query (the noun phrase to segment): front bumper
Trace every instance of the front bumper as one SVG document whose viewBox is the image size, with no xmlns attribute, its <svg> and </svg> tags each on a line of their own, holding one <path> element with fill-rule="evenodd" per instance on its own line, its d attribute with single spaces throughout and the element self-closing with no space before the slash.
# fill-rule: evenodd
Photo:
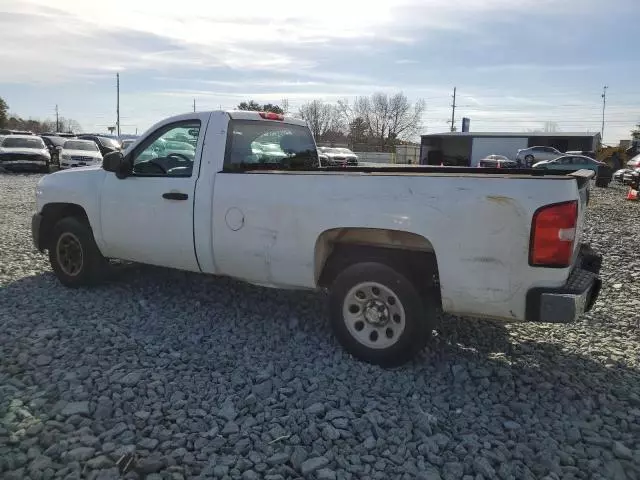
<svg viewBox="0 0 640 480">
<path fill-rule="evenodd" d="M 35 247 L 38 251 L 42 252 L 43 250 L 40 243 L 40 234 L 41 226 L 43 219 L 43 215 L 37 213 L 32 216 L 31 229 L 33 242 Z"/>
<path fill-rule="evenodd" d="M 580 248 L 577 263 L 564 286 L 555 288 L 545 288 L 537 287 L 528 291 L 526 301 L 526 320 L 533 322 L 556 323 L 574 323 L 582 314 L 591 310 L 599 295 L 601 287 L 601 280 L 598 275 L 601 267 L 602 256 L 593 251 L 588 245 L 582 244 Z"/>
<path fill-rule="evenodd" d="M 44 160 L 8 160 L 0 161 L 0 166 L 8 170 L 19 170 L 23 171 L 40 170 L 48 166 L 48 161 Z"/>
</svg>

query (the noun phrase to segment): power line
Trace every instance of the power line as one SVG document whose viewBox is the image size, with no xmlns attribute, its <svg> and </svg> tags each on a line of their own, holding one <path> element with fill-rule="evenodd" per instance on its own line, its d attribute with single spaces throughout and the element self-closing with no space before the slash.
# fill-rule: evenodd
<svg viewBox="0 0 640 480">
<path fill-rule="evenodd" d="M 455 119 L 456 99 L 456 93 L 457 87 L 454 87 L 453 94 L 452 99 L 453 97 L 452 107 L 451 128 L 451 132 L 455 132 Z"/>
<path fill-rule="evenodd" d="M 116 124 L 117 128 L 117 134 L 119 137 L 121 133 L 120 128 L 120 90 L 119 73 L 117 73 L 117 120 Z"/>
</svg>

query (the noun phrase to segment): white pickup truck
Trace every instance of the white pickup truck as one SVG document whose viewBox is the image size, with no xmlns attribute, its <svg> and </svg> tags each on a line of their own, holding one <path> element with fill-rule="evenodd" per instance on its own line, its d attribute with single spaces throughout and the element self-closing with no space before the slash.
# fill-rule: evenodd
<svg viewBox="0 0 640 480">
<path fill-rule="evenodd" d="M 529 322 L 572 322 L 595 303 L 601 285 L 598 274 L 602 257 L 580 241 L 593 171 L 574 172 L 430 167 L 380 168 L 333 168 L 319 166 L 315 142 L 304 122 L 269 113 L 216 111 L 181 115 L 160 121 L 125 151 L 107 154 L 101 166 L 88 166 L 43 176 L 36 188 L 37 211 L 31 223 L 35 248 L 48 251 L 53 272 L 65 286 L 75 287 L 97 283 L 111 258 L 196 272 L 228 276 L 258 285 L 281 288 L 328 289 L 332 329 L 345 349 L 362 360 L 387 367 L 409 361 L 426 344 L 438 309 L 454 314 Z"/>
</svg>

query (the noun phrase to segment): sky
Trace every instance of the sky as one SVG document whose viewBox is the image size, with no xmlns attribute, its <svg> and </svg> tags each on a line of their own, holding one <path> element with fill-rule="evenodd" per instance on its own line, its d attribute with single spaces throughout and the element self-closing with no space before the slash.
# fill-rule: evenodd
<svg viewBox="0 0 640 480">
<path fill-rule="evenodd" d="M 160 2 L 156 0 L 114 0 L 99 4 L 82 0 L 0 0 L 0 96 L 10 105 L 10 111 L 24 118 L 52 119 L 57 105 L 61 116 L 77 120 L 85 131 L 104 131 L 116 122 L 116 73 L 120 74 L 121 133 L 141 133 L 163 117 L 193 110 L 194 99 L 198 110 L 231 109 L 244 99 L 277 104 L 287 99 L 292 114 L 304 103 L 316 99 L 331 103 L 379 92 L 403 92 L 410 100 L 425 99 L 426 106 L 421 133 L 449 131 L 453 88 L 457 88 L 456 128 L 460 129 L 462 116 L 471 118 L 471 131 L 526 131 L 550 127 L 567 132 L 601 131 L 603 86 L 607 85 L 604 142 L 617 145 L 640 120 L 640 56 L 637 49 L 640 0 L 378 0 L 326 0 L 315 2 L 296 0 L 237 0 L 230 2 L 203 0 Z"/>
</svg>

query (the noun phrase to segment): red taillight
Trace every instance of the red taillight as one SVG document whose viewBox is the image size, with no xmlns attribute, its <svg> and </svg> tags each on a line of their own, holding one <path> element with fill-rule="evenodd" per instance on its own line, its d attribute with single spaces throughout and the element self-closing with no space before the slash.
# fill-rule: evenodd
<svg viewBox="0 0 640 480">
<path fill-rule="evenodd" d="M 569 267 L 572 256 L 576 230 L 578 211 L 578 201 L 573 201 L 545 206 L 537 210 L 533 217 L 530 250 L 530 265 L 535 266 L 560 267 Z"/>
<path fill-rule="evenodd" d="M 271 120 L 276 120 L 283 121 L 284 119 L 284 115 L 271 112 L 259 112 L 260 117 L 264 119 Z"/>
</svg>

